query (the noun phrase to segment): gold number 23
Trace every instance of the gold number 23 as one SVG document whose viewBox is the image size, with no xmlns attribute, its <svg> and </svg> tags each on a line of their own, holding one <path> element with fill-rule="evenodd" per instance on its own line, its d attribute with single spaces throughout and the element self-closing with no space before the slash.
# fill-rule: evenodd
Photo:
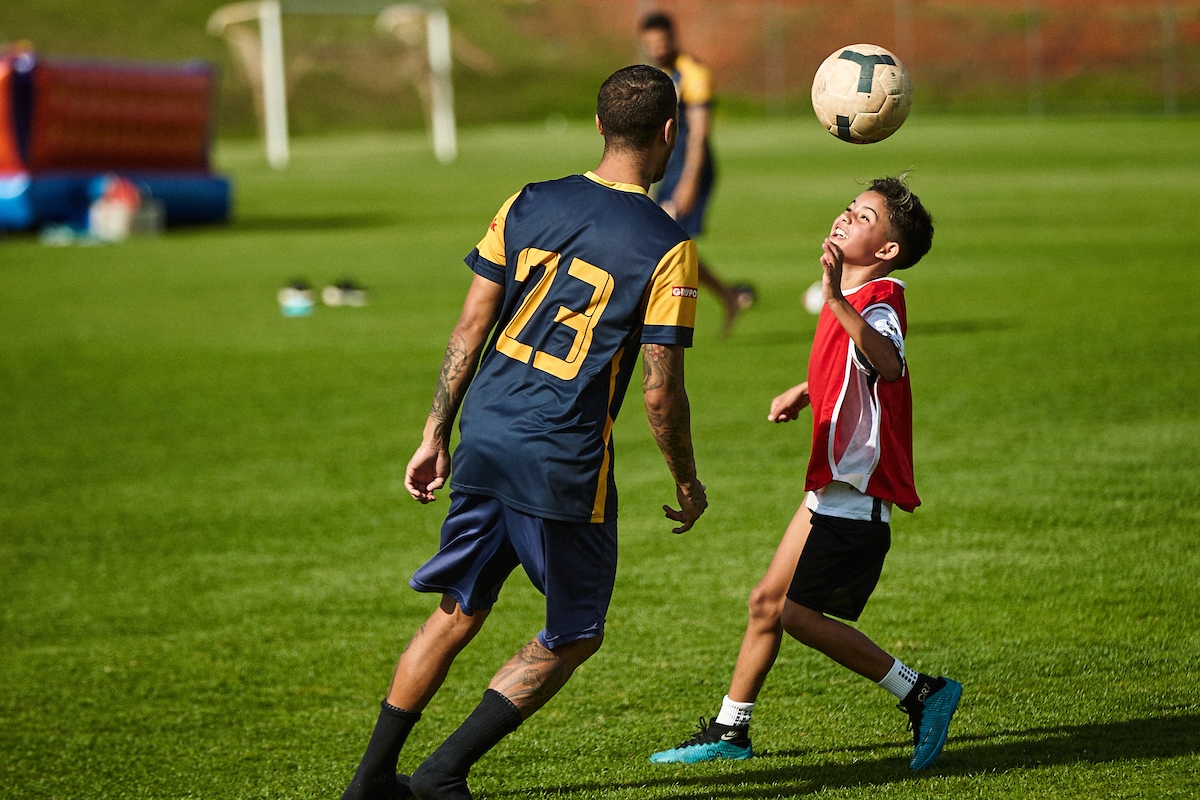
<svg viewBox="0 0 1200 800">
<path fill-rule="evenodd" d="M 519 282 L 526 282 L 535 266 L 544 266 L 544 272 L 499 337 L 496 350 L 522 363 L 530 363 L 531 356 L 533 367 L 564 380 L 571 380 L 577 376 L 591 346 L 594 329 L 609 302 L 614 284 L 612 275 L 604 270 L 578 258 L 573 258 L 566 273 L 594 288 L 586 309 L 581 311 L 559 306 L 553 322 L 565 325 L 574 331 L 574 341 L 564 359 L 542 351 L 534 351 L 532 347 L 518 341 L 518 337 L 538 309 L 547 298 L 560 264 L 560 254 L 534 248 L 526 248 L 519 254 L 515 270 L 515 279 Z"/>
</svg>

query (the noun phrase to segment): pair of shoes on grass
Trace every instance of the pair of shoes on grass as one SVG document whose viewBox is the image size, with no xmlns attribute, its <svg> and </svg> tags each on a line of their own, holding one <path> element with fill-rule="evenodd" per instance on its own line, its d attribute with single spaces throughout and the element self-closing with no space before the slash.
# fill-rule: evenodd
<svg viewBox="0 0 1200 800">
<path fill-rule="evenodd" d="M 909 729 L 913 732 L 914 752 L 909 766 L 913 770 L 923 770 L 932 765 L 941 752 L 946 741 L 950 721 L 956 710 L 962 694 L 962 685 L 956 681 L 942 677 L 918 682 L 918 688 L 897 707 L 909 715 Z M 706 722 L 702 716 L 699 731 L 677 747 L 655 753 L 650 758 L 651 763 L 678 763 L 687 764 L 718 760 L 742 760 L 751 758 L 753 753 L 747 725 L 737 726 L 724 726 L 714 721 Z"/>
</svg>

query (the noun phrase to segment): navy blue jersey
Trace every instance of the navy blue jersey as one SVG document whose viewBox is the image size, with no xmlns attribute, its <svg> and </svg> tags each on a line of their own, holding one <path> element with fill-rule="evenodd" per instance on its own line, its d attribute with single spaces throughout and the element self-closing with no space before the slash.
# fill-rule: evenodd
<svg viewBox="0 0 1200 800">
<path fill-rule="evenodd" d="M 613 478 L 612 427 L 637 361 L 640 344 L 691 345 L 699 280 L 695 244 L 638 186 L 609 183 L 590 173 L 527 186 L 504 204 L 466 263 L 478 274 L 506 288 L 501 314 L 461 408 L 459 445 L 454 453 L 451 485 L 456 491 L 493 496 L 524 513 L 569 522 L 604 522 L 616 519 L 617 499 Z"/>
<path fill-rule="evenodd" d="M 678 99 L 678 138 L 656 192 L 658 202 L 664 202 L 672 199 L 678 186 L 690 148 L 688 112 L 689 108 L 711 107 L 714 101 L 713 86 L 711 70 L 687 54 L 678 54 L 674 64 L 667 72 L 674 82 Z M 709 197 L 716 179 L 716 171 L 710 142 L 706 136 L 702 144 L 704 155 L 698 179 L 696 205 L 686 217 L 676 217 L 682 228 L 691 236 L 697 236 L 703 232 L 704 217 Z"/>
</svg>

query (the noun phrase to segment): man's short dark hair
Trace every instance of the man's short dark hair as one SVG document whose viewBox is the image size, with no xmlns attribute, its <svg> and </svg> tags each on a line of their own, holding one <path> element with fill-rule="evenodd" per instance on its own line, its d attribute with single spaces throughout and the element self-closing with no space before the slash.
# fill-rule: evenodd
<svg viewBox="0 0 1200 800">
<path fill-rule="evenodd" d="M 932 217 L 922 204 L 918 196 L 911 191 L 903 175 L 898 177 L 884 177 L 872 181 L 868 188 L 884 197 L 892 230 L 900 245 L 900 252 L 896 269 L 904 269 L 915 265 L 931 248 L 934 229 Z"/>
<path fill-rule="evenodd" d="M 596 112 L 603 130 L 607 147 L 641 149 L 647 147 L 659 133 L 667 121 L 676 117 L 678 103 L 673 82 L 667 74 L 658 68 L 646 65 L 634 65 L 619 70 L 611 75 L 600 88 Z"/>
<path fill-rule="evenodd" d="M 672 18 L 664 13 L 658 12 L 654 12 L 645 16 L 642 20 L 639 26 L 639 30 L 643 32 L 650 30 L 661 30 L 670 34 L 674 34 L 674 26 Z"/>
</svg>

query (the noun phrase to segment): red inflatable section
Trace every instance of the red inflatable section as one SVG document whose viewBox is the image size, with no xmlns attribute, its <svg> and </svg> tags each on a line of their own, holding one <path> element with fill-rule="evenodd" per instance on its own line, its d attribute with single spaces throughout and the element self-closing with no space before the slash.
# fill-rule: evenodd
<svg viewBox="0 0 1200 800">
<path fill-rule="evenodd" d="M 216 88 L 213 68 L 204 62 L 160 63 L 39 58 L 31 51 L 22 50 L 0 55 L 0 230 L 26 230 L 50 224 L 65 224 L 77 230 L 91 229 L 91 209 L 103 187 L 122 181 L 136 189 L 138 196 L 161 207 L 166 225 L 224 222 L 230 217 L 232 194 L 229 179 L 211 172 L 210 157 Z"/>
<path fill-rule="evenodd" d="M 185 172 L 208 172 L 214 83 L 212 71 L 205 65 L 154 68 L 134 67 L 119 64 L 42 60 L 33 72 L 32 127 L 25 167 L 31 172 L 138 170 Z M 13 128 L 0 120 L 0 169 L 4 168 L 4 131 Z"/>
<path fill-rule="evenodd" d="M 13 91 L 11 87 L 13 70 L 11 60 L 0 58 L 0 173 L 15 172 L 24 169 L 15 132 L 15 123 L 12 106 L 7 100 Z"/>
</svg>

